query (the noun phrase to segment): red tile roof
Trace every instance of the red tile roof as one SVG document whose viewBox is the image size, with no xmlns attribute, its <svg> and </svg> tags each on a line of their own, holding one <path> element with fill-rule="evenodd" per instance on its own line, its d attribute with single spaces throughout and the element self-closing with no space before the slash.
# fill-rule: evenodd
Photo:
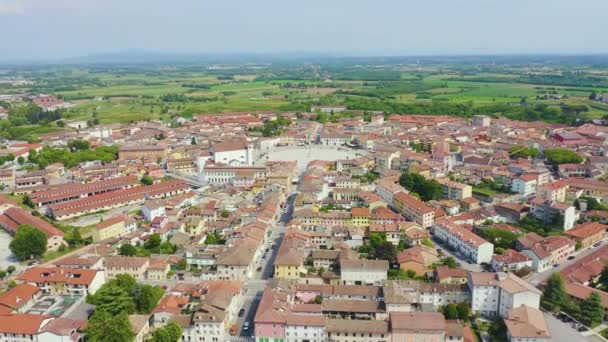
<svg viewBox="0 0 608 342">
<path fill-rule="evenodd" d="M 27 270 L 17 277 L 18 280 L 34 283 L 61 283 L 79 285 L 90 285 L 97 274 L 98 270 L 86 269 L 82 269 L 63 267 L 35 267 Z"/>
<path fill-rule="evenodd" d="M 28 314 L 11 314 L 9 315 L 0 316 L 0 333 L 13 334 L 19 334 L 32 335 L 36 334 L 43 325 L 46 320 L 47 320 L 53 317 L 48 315 Z"/>
</svg>

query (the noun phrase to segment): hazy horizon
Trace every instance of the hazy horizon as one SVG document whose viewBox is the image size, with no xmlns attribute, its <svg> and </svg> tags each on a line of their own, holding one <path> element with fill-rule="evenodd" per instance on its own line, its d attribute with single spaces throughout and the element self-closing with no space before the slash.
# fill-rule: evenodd
<svg viewBox="0 0 608 342">
<path fill-rule="evenodd" d="M 583 0 L 575 2 L 568 0 L 513 0 L 508 2 L 496 0 L 430 0 L 426 1 L 400 0 L 373 1 L 369 0 L 345 0 L 294 2 L 274 0 L 212 0 L 181 0 L 176 3 L 158 0 L 0 0 L 0 28 L 4 38 L 0 61 L 48 61 L 103 54 L 131 52 L 177 55 L 284 54 L 315 54 L 341 56 L 496 55 L 525 55 L 532 54 L 583 55 L 608 53 L 608 37 L 605 33 L 604 17 L 608 10 L 608 0 Z"/>
</svg>

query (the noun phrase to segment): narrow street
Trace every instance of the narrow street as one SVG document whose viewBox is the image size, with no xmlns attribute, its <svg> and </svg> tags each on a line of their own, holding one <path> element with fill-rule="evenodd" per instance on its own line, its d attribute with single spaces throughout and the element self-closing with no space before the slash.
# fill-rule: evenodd
<svg viewBox="0 0 608 342">
<path fill-rule="evenodd" d="M 291 191 L 286 201 L 285 211 L 280 215 L 278 220 L 272 227 L 272 233 L 265 246 L 261 258 L 256 260 L 256 272 L 251 280 L 245 281 L 245 291 L 243 307 L 245 313 L 237 320 L 238 332 L 238 336 L 231 338 L 231 341 L 245 341 L 253 335 L 254 326 L 253 322 L 261 296 L 269 281 L 272 278 L 274 271 L 273 265 L 277 255 L 278 250 L 283 240 L 286 229 L 286 225 L 292 218 L 294 211 L 294 205 L 296 193 Z M 249 322 L 249 328 L 246 330 L 243 329 L 245 322 Z M 261 267 L 261 271 L 257 271 Z"/>
</svg>

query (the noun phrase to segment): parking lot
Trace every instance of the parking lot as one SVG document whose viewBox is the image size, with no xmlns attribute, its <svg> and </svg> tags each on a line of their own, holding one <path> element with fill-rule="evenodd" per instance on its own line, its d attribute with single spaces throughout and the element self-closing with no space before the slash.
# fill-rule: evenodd
<svg viewBox="0 0 608 342">
<path fill-rule="evenodd" d="M 18 269 L 22 268 L 18 263 L 16 259 L 13 255 L 9 248 L 10 243 L 12 238 L 11 235 L 2 229 L 0 229 L 0 268 L 5 269 L 10 265 L 14 265 Z"/>
<path fill-rule="evenodd" d="M 552 336 L 552 341 L 557 342 L 570 342 L 579 341 L 600 342 L 605 341 L 599 336 L 590 331 L 585 333 L 578 332 L 575 328 L 573 328 L 571 322 L 563 322 L 551 314 L 545 312 L 544 314 L 547 325 Z"/>
</svg>

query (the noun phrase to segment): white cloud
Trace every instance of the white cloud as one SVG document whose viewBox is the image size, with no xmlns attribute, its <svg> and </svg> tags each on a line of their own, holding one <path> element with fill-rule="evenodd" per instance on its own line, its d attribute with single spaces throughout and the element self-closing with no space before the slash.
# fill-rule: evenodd
<svg viewBox="0 0 608 342">
<path fill-rule="evenodd" d="M 16 1 L 4 1 L 0 0 L 0 15 L 21 15 L 25 13 L 25 11 L 21 3 Z"/>
<path fill-rule="evenodd" d="M 68 9 L 72 10 L 77 9 L 82 9 L 94 3 L 88 1 L 78 0 L 0 0 L 0 15 L 22 15 L 34 10 L 39 11 L 58 9 Z"/>
</svg>

